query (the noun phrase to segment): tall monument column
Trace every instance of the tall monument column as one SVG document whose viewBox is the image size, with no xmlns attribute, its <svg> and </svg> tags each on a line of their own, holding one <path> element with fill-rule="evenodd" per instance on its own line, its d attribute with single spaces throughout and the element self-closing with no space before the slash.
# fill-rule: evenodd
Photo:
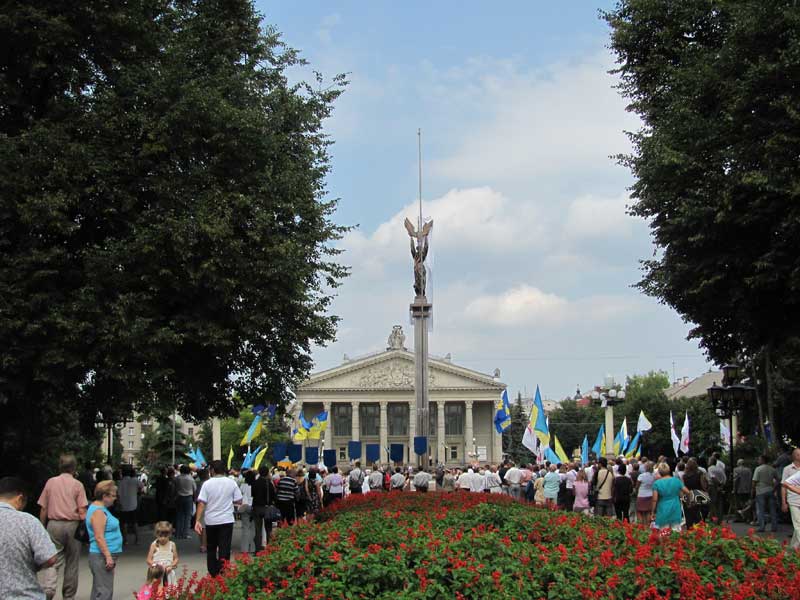
<svg viewBox="0 0 800 600">
<path fill-rule="evenodd" d="M 416 400 L 409 401 L 409 425 L 408 464 L 414 463 L 414 438 L 416 434 L 417 419 L 416 414 Z"/>
<path fill-rule="evenodd" d="M 437 403 L 437 455 L 439 458 L 439 462 L 443 463 L 447 462 L 447 450 L 445 438 L 445 402 L 440 399 Z"/>
<path fill-rule="evenodd" d="M 411 239 L 410 244 L 411 252 L 414 263 L 414 285 L 415 297 L 409 309 L 414 323 L 415 394 L 417 413 L 417 436 L 424 436 L 427 440 L 427 451 L 417 458 L 417 466 L 424 468 L 428 468 L 431 449 L 431 438 L 429 430 L 429 405 L 428 384 L 429 380 L 428 359 L 428 325 L 432 312 L 432 304 L 428 302 L 426 295 L 427 270 L 425 262 L 428 251 L 428 238 L 433 226 L 433 220 L 423 225 L 421 211 L 421 197 L 420 200 L 420 217 L 418 230 L 406 217 L 404 225 Z"/>
<path fill-rule="evenodd" d="M 465 458 L 476 451 L 473 442 L 474 437 L 473 420 L 473 400 L 465 400 L 465 423 L 464 432 Z"/>
<path fill-rule="evenodd" d="M 380 462 L 386 465 L 389 461 L 388 450 L 387 452 L 388 444 L 388 420 L 387 416 L 388 402 L 384 400 L 380 402 L 379 440 L 380 448 Z"/>
</svg>

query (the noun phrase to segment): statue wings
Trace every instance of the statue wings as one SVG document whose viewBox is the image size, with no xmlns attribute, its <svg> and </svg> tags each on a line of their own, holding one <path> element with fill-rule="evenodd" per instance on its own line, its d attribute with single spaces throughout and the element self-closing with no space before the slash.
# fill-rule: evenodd
<svg viewBox="0 0 800 600">
<path fill-rule="evenodd" d="M 404 225 L 410 237 L 417 238 L 426 239 L 432 229 L 433 225 L 433 220 L 429 221 L 423 225 L 422 230 L 419 234 L 415 229 L 413 223 L 407 218 L 405 218 Z"/>
</svg>

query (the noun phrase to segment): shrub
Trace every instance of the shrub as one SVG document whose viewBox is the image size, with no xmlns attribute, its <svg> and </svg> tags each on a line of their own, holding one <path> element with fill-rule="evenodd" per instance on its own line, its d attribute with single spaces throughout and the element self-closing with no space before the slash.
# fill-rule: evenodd
<svg viewBox="0 0 800 600">
<path fill-rule="evenodd" d="M 637 598 L 641 600 L 680 599 L 782 600 L 800 597 L 800 556 L 773 541 L 753 536 L 738 538 L 726 527 L 700 526 L 684 534 L 655 532 L 642 526 L 562 512 L 537 509 L 500 495 L 391 493 L 354 496 L 322 514 L 319 521 L 279 530 L 270 547 L 254 558 L 244 556 L 230 564 L 217 579 L 206 578 L 180 597 L 210 600 L 364 598 L 420 599 L 425 598 L 541 598 L 565 600 Z"/>
</svg>

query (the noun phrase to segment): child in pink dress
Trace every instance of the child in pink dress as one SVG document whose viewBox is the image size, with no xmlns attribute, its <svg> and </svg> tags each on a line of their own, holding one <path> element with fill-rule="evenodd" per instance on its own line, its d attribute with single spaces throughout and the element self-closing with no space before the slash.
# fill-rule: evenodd
<svg viewBox="0 0 800 600">
<path fill-rule="evenodd" d="M 156 564 L 148 568 L 147 575 L 147 581 L 139 590 L 135 596 L 136 600 L 156 600 L 161 598 L 161 584 L 165 574 L 165 569 L 162 565 Z"/>
</svg>

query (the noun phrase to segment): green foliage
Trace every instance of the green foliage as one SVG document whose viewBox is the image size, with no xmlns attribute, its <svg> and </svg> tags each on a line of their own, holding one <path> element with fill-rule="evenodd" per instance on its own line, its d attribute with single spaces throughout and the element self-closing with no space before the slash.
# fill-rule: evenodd
<svg viewBox="0 0 800 600">
<path fill-rule="evenodd" d="M 310 347 L 334 339 L 337 317 L 327 314 L 333 292 L 346 274 L 331 245 L 346 230 L 331 221 L 336 202 L 325 198 L 324 178 L 329 168 L 328 144 L 321 126 L 345 84 L 344 78 L 290 86 L 286 71 L 303 62 L 272 27 L 263 28 L 250 0 L 218 2 L 136 0 L 124 3 L 87 2 L 16 4 L 4 11 L 0 32 L 4 52 L 0 88 L 0 216 L 0 437 L 3 473 L 15 471 L 38 450 L 33 443 L 13 446 L 11 430 L 32 438 L 50 423 L 44 416 L 57 402 L 76 412 L 84 435 L 93 431 L 99 412 L 105 421 L 121 420 L 135 411 L 151 415 L 160 406 L 195 421 L 238 412 L 233 391 L 247 404 L 267 395 L 285 403 L 285 388 L 303 379 L 311 369 Z"/>
<path fill-rule="evenodd" d="M 656 258 L 643 262 L 644 275 L 638 287 L 673 308 L 693 327 L 690 333 L 719 365 L 735 358 L 776 363 L 790 350 L 789 341 L 800 336 L 800 162 L 800 88 L 794 83 L 800 70 L 800 6 L 793 0 L 766 0 L 759 2 L 709 2 L 705 0 L 623 0 L 603 15 L 612 28 L 611 47 L 617 56 L 621 91 L 630 101 L 629 109 L 641 117 L 643 128 L 631 134 L 633 153 L 619 158 L 634 173 L 631 213 L 648 220 L 657 249 Z M 768 364 L 761 379 L 768 416 L 776 426 L 772 405 L 774 393 L 770 382 L 773 366 Z"/>
<path fill-rule="evenodd" d="M 141 447 L 136 459 L 139 465 L 148 469 L 151 473 L 156 472 L 159 467 L 173 464 L 172 454 L 173 442 L 173 432 L 172 419 L 168 421 L 161 422 L 156 426 L 144 432 L 144 436 Z M 175 463 L 187 463 L 191 461 L 187 453 L 189 449 L 189 440 L 179 427 L 175 427 L 174 437 L 175 441 Z M 204 456 L 210 460 L 210 453 Z"/>
</svg>

